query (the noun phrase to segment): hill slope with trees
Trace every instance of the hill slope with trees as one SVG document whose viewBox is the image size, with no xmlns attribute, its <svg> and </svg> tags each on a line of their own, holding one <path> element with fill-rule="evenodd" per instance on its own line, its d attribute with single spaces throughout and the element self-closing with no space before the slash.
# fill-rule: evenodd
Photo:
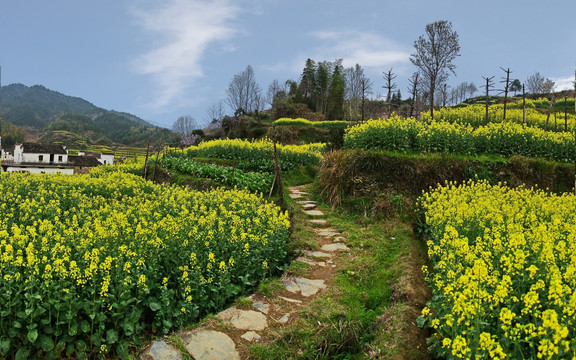
<svg viewBox="0 0 576 360">
<path fill-rule="evenodd" d="M 172 138 L 173 134 L 170 130 L 154 126 L 131 114 L 100 108 L 81 98 L 66 95 L 49 89 L 41 85 L 28 86 L 21 84 L 12 84 L 2 87 L 2 127 L 3 145 L 8 145 L 12 142 L 27 140 L 47 142 L 59 142 L 71 145 L 83 143 L 110 145 L 114 144 L 131 145 L 143 145 L 163 137 L 167 140 Z"/>
</svg>

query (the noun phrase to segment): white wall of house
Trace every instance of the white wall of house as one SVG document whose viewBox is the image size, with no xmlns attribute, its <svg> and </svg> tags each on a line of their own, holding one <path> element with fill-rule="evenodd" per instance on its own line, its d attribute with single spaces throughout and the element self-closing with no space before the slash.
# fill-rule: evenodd
<svg viewBox="0 0 576 360">
<path fill-rule="evenodd" d="M 20 162 L 30 163 L 34 163 L 51 164 L 49 163 L 58 164 L 64 164 L 68 163 L 68 154 L 60 154 L 38 153 L 23 153 Z M 17 157 L 15 153 L 15 163 Z"/>
<path fill-rule="evenodd" d="M 92 153 L 89 155 L 92 155 L 96 157 L 98 161 L 102 164 L 106 164 L 113 165 L 114 163 L 114 154 L 105 153 L 101 153 L 98 155 Z M 86 152 L 82 151 L 78 151 L 78 156 L 86 156 Z"/>
<path fill-rule="evenodd" d="M 7 152 L 2 149 L 1 152 L 1 160 L 4 161 L 14 161 L 14 157 L 12 153 Z"/>
<path fill-rule="evenodd" d="M 23 148 L 22 144 L 16 144 L 14 150 L 13 159 L 14 163 L 21 163 L 23 160 Z"/>
<path fill-rule="evenodd" d="M 109 154 L 101 153 L 100 157 L 98 160 L 103 164 L 110 164 L 110 165 L 114 164 L 114 154 Z"/>
<path fill-rule="evenodd" d="M 38 167 L 28 167 L 10 166 L 6 167 L 6 172 L 27 172 L 37 174 L 43 174 L 41 173 L 50 174 L 56 174 L 58 173 L 66 175 L 74 175 L 74 168 L 68 168 L 48 167 L 44 168 Z"/>
</svg>

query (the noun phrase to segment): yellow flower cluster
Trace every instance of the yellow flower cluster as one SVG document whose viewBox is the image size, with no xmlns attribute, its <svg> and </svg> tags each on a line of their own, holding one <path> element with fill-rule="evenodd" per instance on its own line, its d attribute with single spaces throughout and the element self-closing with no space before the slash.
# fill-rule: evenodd
<svg viewBox="0 0 576 360">
<path fill-rule="evenodd" d="M 219 139 L 200 143 L 198 146 L 193 146 L 185 149 L 184 151 L 187 157 L 197 157 L 227 159 L 242 161 L 236 165 L 245 170 L 256 171 L 271 171 L 274 169 L 273 156 L 273 142 L 268 139 L 253 140 L 235 139 Z M 283 170 L 290 170 L 305 165 L 318 165 L 322 159 L 322 155 L 325 145 L 320 143 L 303 145 L 287 145 L 277 144 L 277 150 Z M 174 150 L 172 156 L 178 156 L 179 152 Z"/>
<path fill-rule="evenodd" d="M 444 152 L 462 154 L 490 154 L 506 156 L 520 155 L 530 157 L 540 157 L 563 162 L 573 161 L 575 141 L 573 133 L 565 132 L 547 132 L 539 128 L 527 127 L 512 122 L 498 123 L 493 123 L 475 128 L 466 123 L 440 121 L 424 122 L 412 118 L 404 119 L 394 117 L 384 120 L 370 120 L 347 129 L 344 140 L 345 148 L 372 150 L 412 151 L 425 153 Z"/>
<path fill-rule="evenodd" d="M 573 358 L 576 354 L 576 197 L 572 195 L 558 196 L 530 189 L 511 189 L 502 185 L 492 186 L 485 182 L 470 182 L 463 185 L 449 184 L 425 194 L 419 200 L 428 240 L 428 252 L 432 266 L 430 270 L 424 268 L 434 293 L 430 306 L 421 312 L 424 318 L 429 319 L 438 339 L 437 350 L 442 355 L 457 358 L 544 358 Z"/>
<path fill-rule="evenodd" d="M 545 110 L 541 111 L 536 110 L 533 100 L 527 100 L 526 115 L 525 124 L 529 126 L 556 131 L 573 130 L 575 122 L 574 107 L 574 99 L 571 99 L 571 103 L 568 107 L 568 112 L 565 119 L 563 106 L 558 108 L 549 118 L 547 114 L 549 103 L 545 98 Z M 475 127 L 486 125 L 486 112 L 485 105 L 475 104 L 472 105 L 442 108 L 434 111 L 434 117 L 436 121 L 441 121 L 471 125 Z M 524 114 L 522 108 L 522 101 L 515 104 L 507 104 L 506 121 L 520 124 L 524 124 Z M 489 123 L 502 122 L 504 117 L 503 104 L 495 104 L 489 106 L 488 113 Z M 424 112 L 420 115 L 422 120 L 428 122 L 430 121 L 430 112 Z"/>
<path fill-rule="evenodd" d="M 101 332 L 111 346 L 117 337 L 130 336 L 136 328 L 159 328 L 163 333 L 186 321 L 190 322 L 202 314 L 215 310 L 246 286 L 250 286 L 284 263 L 288 250 L 289 216 L 259 196 L 242 191 L 217 189 L 209 192 L 199 192 L 153 184 L 130 174 L 100 172 L 97 177 L 85 175 L 71 177 L 34 175 L 13 173 L 0 175 L 0 298 L 3 314 L 0 318 L 0 333 L 13 335 L 12 345 L 16 348 L 27 335 L 19 317 L 26 312 L 28 321 L 39 327 L 38 335 L 43 341 L 57 333 L 69 334 L 68 342 L 97 338 L 92 333 L 75 339 L 76 331 L 68 330 L 73 324 L 99 324 L 83 328 Z M 13 355 L 10 349 L 0 348 L 0 357 Z M 40 308 L 31 301 L 36 297 L 42 300 Z"/>
</svg>

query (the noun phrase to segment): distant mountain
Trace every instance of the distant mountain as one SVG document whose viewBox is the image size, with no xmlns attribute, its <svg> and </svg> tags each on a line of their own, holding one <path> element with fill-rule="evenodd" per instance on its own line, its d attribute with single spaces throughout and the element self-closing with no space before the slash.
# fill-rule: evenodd
<svg viewBox="0 0 576 360">
<path fill-rule="evenodd" d="M 170 130 L 157 127 L 136 116 L 127 113 L 102 109 L 79 97 L 68 96 L 40 85 L 29 87 L 22 84 L 10 84 L 1 88 L 2 121 L 10 123 L 30 133 L 35 133 L 39 140 L 46 142 L 84 142 L 88 144 L 102 144 L 143 145 L 154 142 L 161 138 L 161 132 L 166 140 L 172 139 L 173 134 Z"/>
</svg>

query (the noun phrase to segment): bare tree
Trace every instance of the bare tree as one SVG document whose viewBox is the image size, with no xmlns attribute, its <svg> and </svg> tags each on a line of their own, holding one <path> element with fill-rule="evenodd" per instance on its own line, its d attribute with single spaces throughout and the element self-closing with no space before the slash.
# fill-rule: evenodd
<svg viewBox="0 0 576 360">
<path fill-rule="evenodd" d="M 361 81 L 361 121 L 365 121 L 365 115 L 366 111 L 365 110 L 367 98 L 371 93 L 372 95 L 372 88 L 373 82 L 367 78 L 363 78 Z"/>
<path fill-rule="evenodd" d="M 388 105 L 388 112 L 390 115 L 391 111 L 391 99 L 392 91 L 397 88 L 397 84 L 392 81 L 398 76 L 392 72 L 393 68 L 389 68 L 388 72 L 383 72 L 384 76 L 385 84 L 383 87 L 387 90 L 386 102 Z"/>
<path fill-rule="evenodd" d="M 191 135 L 193 130 L 197 129 L 197 124 L 195 119 L 189 115 L 184 116 L 180 116 L 174 123 L 172 127 L 173 131 L 182 137 L 185 137 Z"/>
<path fill-rule="evenodd" d="M 208 108 L 206 113 L 208 118 L 208 122 L 210 123 L 216 121 L 221 121 L 224 117 L 225 115 L 224 106 L 221 100 L 218 103 L 214 103 Z"/>
<path fill-rule="evenodd" d="M 435 96 L 437 100 L 437 105 L 442 107 L 446 107 L 447 101 L 448 103 L 449 91 L 448 93 L 449 86 L 445 83 L 437 89 L 437 92 Z"/>
<path fill-rule="evenodd" d="M 358 63 L 356 66 L 348 68 L 345 71 L 346 82 L 345 93 L 345 98 L 347 105 L 349 115 L 349 119 L 354 119 L 359 114 L 362 121 L 364 118 L 366 97 L 371 94 L 373 82 L 366 77 L 362 68 Z"/>
<path fill-rule="evenodd" d="M 550 79 L 547 78 L 542 85 L 542 93 L 545 94 L 551 94 L 553 91 L 555 84 L 555 82 Z"/>
<path fill-rule="evenodd" d="M 270 107 L 274 108 L 275 100 L 278 99 L 284 99 L 287 97 L 286 84 L 282 85 L 281 86 L 280 82 L 276 79 L 275 78 L 269 86 L 266 95 L 266 102 Z"/>
<path fill-rule="evenodd" d="M 460 50 L 459 40 L 457 32 L 452 30 L 452 23 L 445 21 L 437 21 L 433 23 L 426 25 L 424 36 L 420 36 L 414 43 L 415 53 L 411 54 L 410 60 L 419 70 L 422 76 L 429 86 L 430 106 L 431 117 L 433 120 L 434 94 L 437 88 L 444 84 L 450 73 L 455 74 L 456 67 L 453 63 L 454 59 L 459 56 Z"/>
<path fill-rule="evenodd" d="M 484 80 L 485 78 L 486 84 L 484 87 L 485 89 L 485 123 L 488 124 L 489 118 L 488 116 L 489 112 L 489 95 L 490 89 L 494 84 L 493 80 L 494 76 L 490 77 L 483 77 Z"/>
<path fill-rule="evenodd" d="M 478 89 L 474 83 L 469 83 L 468 85 L 467 83 L 466 93 L 468 98 L 472 98 L 474 95 L 478 90 Z"/>
<path fill-rule="evenodd" d="M 256 83 L 253 69 L 249 64 L 243 72 L 235 75 L 234 76 L 226 92 L 226 101 L 233 112 L 248 112 L 259 111 L 261 108 L 262 102 L 261 87 Z"/>
<path fill-rule="evenodd" d="M 529 93 L 536 94 L 540 94 L 544 93 L 544 84 L 546 80 L 539 72 L 537 72 L 527 78 L 525 83 L 526 87 L 526 89 Z"/>
<path fill-rule="evenodd" d="M 510 90 L 510 84 L 511 86 L 510 79 L 510 75 L 511 71 L 509 68 L 505 69 L 501 67 L 501 71 L 502 69 L 506 74 L 506 78 L 502 77 L 502 80 L 499 82 L 504 84 L 504 88 L 500 91 L 504 93 L 503 119 L 504 120 L 506 120 L 506 114 L 508 98 L 508 94 Z"/>
<path fill-rule="evenodd" d="M 415 72 L 409 80 L 410 87 L 407 89 L 411 92 L 412 100 L 410 106 L 410 112 L 409 116 L 411 117 L 414 116 L 414 110 L 415 110 L 418 93 L 419 85 L 419 73 Z"/>
</svg>

